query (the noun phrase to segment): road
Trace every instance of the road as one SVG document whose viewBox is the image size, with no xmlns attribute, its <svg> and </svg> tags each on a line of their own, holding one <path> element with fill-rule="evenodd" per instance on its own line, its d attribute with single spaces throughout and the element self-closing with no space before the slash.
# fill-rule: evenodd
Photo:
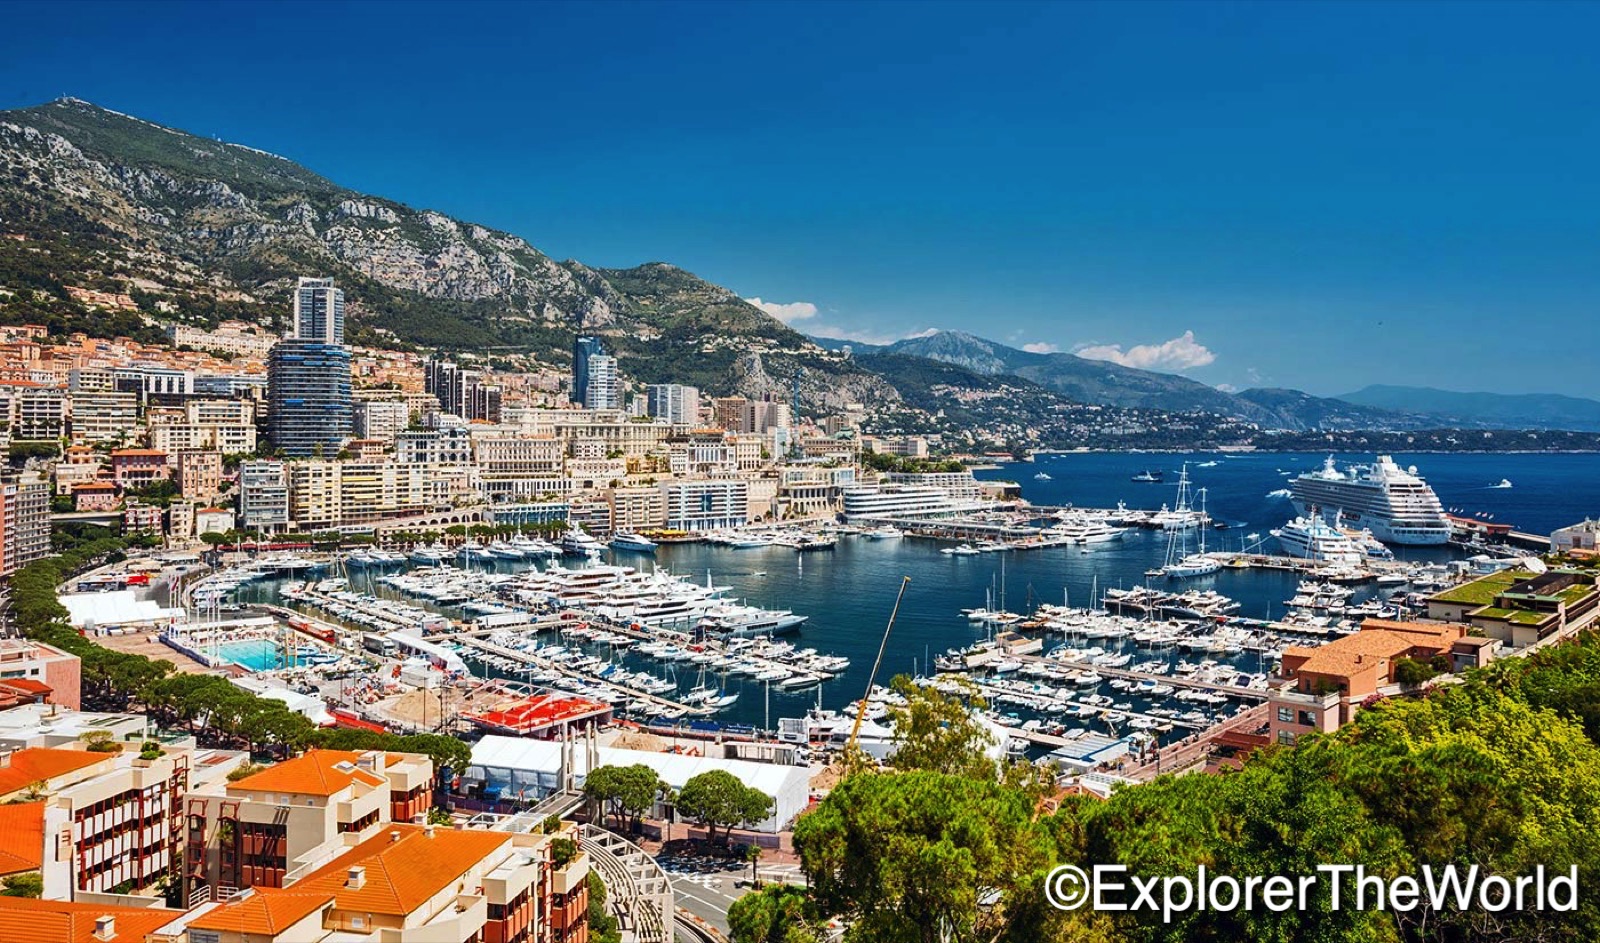
<svg viewBox="0 0 1600 943">
<path fill-rule="evenodd" d="M 702 858 L 669 856 L 659 856 L 657 860 L 670 877 L 678 906 L 688 911 L 724 934 L 728 933 L 727 911 L 734 901 L 749 891 L 751 872 L 749 863 L 734 861 L 719 861 Z M 764 882 L 804 883 L 799 866 L 795 864 L 759 865 L 759 874 Z"/>
</svg>

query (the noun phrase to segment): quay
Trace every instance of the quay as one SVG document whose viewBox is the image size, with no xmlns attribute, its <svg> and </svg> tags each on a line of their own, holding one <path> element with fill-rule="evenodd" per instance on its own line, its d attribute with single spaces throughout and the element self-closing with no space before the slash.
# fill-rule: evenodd
<svg viewBox="0 0 1600 943">
<path fill-rule="evenodd" d="M 1190 721 L 1139 712 L 1131 710 L 1119 710 L 1109 707 L 1098 707 L 1074 697 L 1065 698 L 1071 704 L 1095 709 L 1102 715 L 1109 713 L 1119 713 L 1127 717 L 1147 720 L 1155 724 L 1198 731 L 1205 729 L 1206 725 Z M 1001 695 L 1016 693 L 981 680 L 970 678 L 966 678 L 987 697 L 993 705 Z M 1018 737 L 1026 736 L 1018 729 Z"/>
<path fill-rule="evenodd" d="M 719 638 L 696 642 L 690 634 L 661 626 L 649 631 L 610 621 L 576 609 L 566 610 L 582 614 L 579 620 L 547 617 L 520 625 L 463 628 L 453 632 L 423 635 L 425 641 L 442 642 L 453 640 L 485 640 L 487 636 L 503 632 L 521 635 L 576 626 L 580 624 L 612 634 L 624 636 L 638 642 L 666 642 L 676 645 L 723 653 L 727 652 L 726 645 Z M 767 669 L 781 669 L 801 674 L 816 675 L 819 683 L 832 677 L 748 651 L 740 651 L 738 657 Z M 574 676 L 613 685 L 607 679 L 589 678 L 576 672 Z"/>
<path fill-rule="evenodd" d="M 479 638 L 467 636 L 458 638 L 462 644 L 542 670 L 552 670 L 574 679 L 591 683 L 596 679 L 553 662 L 538 658 L 529 653 L 503 647 Z M 713 708 L 689 705 L 656 695 L 614 681 L 604 681 L 607 685 L 632 697 L 654 703 L 670 711 L 700 717 L 710 716 L 716 712 Z"/>
<path fill-rule="evenodd" d="M 1180 675 L 1157 675 L 1083 663 L 1081 667 L 1087 668 L 1104 677 L 1138 681 L 1148 680 L 1183 688 L 1223 694 L 1232 697 L 1265 701 L 1269 695 L 1267 691 L 1187 678 Z M 1062 660 L 1033 655 L 1015 655 L 1018 661 L 1055 667 L 1072 666 Z"/>
</svg>

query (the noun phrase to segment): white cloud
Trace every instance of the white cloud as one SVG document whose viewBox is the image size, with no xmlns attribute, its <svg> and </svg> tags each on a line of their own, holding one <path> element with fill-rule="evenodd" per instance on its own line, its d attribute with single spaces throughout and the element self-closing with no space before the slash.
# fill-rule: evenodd
<svg viewBox="0 0 1600 943">
<path fill-rule="evenodd" d="M 1043 342 L 1035 342 L 1023 345 L 1022 349 L 1027 352 L 1039 354 L 1045 354 L 1057 352 L 1059 349 L 1055 344 Z"/>
<path fill-rule="evenodd" d="M 899 340 L 925 337 L 939 333 L 939 329 L 929 328 L 906 334 L 881 332 L 869 329 L 854 329 L 817 322 L 806 324 L 803 332 L 809 336 L 849 341 L 875 346 L 887 346 Z"/>
<path fill-rule="evenodd" d="M 1238 387 L 1229 383 L 1220 383 L 1215 386 L 1218 391 L 1231 394 L 1238 392 Z"/>
<path fill-rule="evenodd" d="M 869 330 L 856 330 L 820 323 L 807 324 L 805 332 L 808 336 L 827 338 L 877 346 L 890 345 L 900 338 L 896 335 L 881 333 Z"/>
<path fill-rule="evenodd" d="M 761 309 L 773 317 L 787 324 L 811 318 L 818 314 L 818 308 L 815 304 L 803 301 L 787 303 L 768 302 L 758 297 L 753 297 L 745 300 L 750 304 Z"/>
<path fill-rule="evenodd" d="M 1151 370 L 1181 371 L 1211 364 L 1216 360 L 1215 354 L 1195 339 L 1193 331 L 1185 331 L 1181 336 L 1157 344 L 1137 345 L 1125 350 L 1118 344 L 1084 346 L 1073 351 L 1080 357 L 1113 362 L 1128 367 Z"/>
</svg>

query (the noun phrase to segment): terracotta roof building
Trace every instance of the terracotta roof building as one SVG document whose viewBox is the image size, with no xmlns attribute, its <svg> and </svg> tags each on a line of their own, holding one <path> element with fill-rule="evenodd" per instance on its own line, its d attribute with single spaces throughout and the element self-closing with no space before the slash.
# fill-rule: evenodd
<svg viewBox="0 0 1600 943">
<path fill-rule="evenodd" d="M 204 889 L 284 886 L 290 873 L 345 847 L 348 841 L 365 839 L 390 822 L 409 822 L 432 808 L 433 765 L 426 756 L 400 753 L 313 750 L 236 781 L 190 793 L 187 800 L 189 848 L 186 881 L 188 894 Z"/>
<path fill-rule="evenodd" d="M 1351 719 L 1364 701 L 1395 682 L 1395 665 L 1404 659 L 1428 662 L 1439 656 L 1450 657 L 1456 643 L 1467 635 L 1465 625 L 1367 619 L 1358 632 L 1317 647 L 1292 646 L 1284 650 L 1281 663 L 1282 677 L 1291 683 L 1274 692 L 1269 701 L 1269 724 L 1273 741 L 1290 744 L 1306 732 L 1331 732 Z"/>
<path fill-rule="evenodd" d="M 158 908 L 115 907 L 102 904 L 0 897 L 0 939 L 8 943 L 145 943 L 149 939 L 167 939 L 172 937 L 157 933 L 183 916 L 182 912 Z"/>
<path fill-rule="evenodd" d="M 399 943 L 445 940 L 470 940 L 497 943 L 543 940 L 585 943 L 586 924 L 564 920 L 558 934 L 548 920 L 541 924 L 541 915 L 568 914 L 556 901 L 577 903 L 576 913 L 586 913 L 588 860 L 581 854 L 557 870 L 550 857 L 552 836 L 394 824 L 336 854 L 285 889 L 261 888 L 200 914 L 188 923 L 188 943 L 317 943 L 324 940 L 357 941 L 368 939 Z"/>
</svg>

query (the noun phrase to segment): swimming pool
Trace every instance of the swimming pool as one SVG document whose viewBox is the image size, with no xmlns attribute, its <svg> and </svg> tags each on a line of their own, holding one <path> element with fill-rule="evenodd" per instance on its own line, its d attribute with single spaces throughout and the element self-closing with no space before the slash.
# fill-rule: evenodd
<svg viewBox="0 0 1600 943">
<path fill-rule="evenodd" d="M 217 650 L 220 657 L 228 661 L 254 671 L 264 671 L 277 669 L 284 666 L 280 646 L 276 641 L 268 639 L 251 639 L 220 644 Z"/>
</svg>

